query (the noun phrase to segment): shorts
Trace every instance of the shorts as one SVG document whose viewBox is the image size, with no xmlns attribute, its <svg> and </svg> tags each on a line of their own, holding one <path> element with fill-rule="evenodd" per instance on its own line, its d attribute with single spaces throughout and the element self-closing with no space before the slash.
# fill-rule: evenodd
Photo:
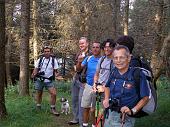
<svg viewBox="0 0 170 127">
<path fill-rule="evenodd" d="M 50 87 L 54 87 L 54 82 L 43 82 L 39 80 L 36 80 L 35 83 L 35 90 L 37 90 L 42 91 L 44 87 L 47 89 L 52 88 Z"/>
<path fill-rule="evenodd" d="M 96 104 L 96 93 L 92 91 L 92 86 L 91 86 L 87 84 L 86 84 L 84 89 L 82 98 L 81 107 L 86 108 L 95 108 Z"/>
</svg>

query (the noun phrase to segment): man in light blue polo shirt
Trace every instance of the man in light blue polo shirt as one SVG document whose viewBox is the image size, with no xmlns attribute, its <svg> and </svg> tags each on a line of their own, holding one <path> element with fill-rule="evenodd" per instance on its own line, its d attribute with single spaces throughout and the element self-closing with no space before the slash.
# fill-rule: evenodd
<svg viewBox="0 0 170 127">
<path fill-rule="evenodd" d="M 95 98 L 96 98 L 95 94 L 92 89 L 94 78 L 95 73 L 96 71 L 96 67 L 100 58 L 100 43 L 98 42 L 93 42 L 92 49 L 92 53 L 93 55 L 88 57 L 83 60 L 83 56 L 81 54 L 78 58 L 78 62 L 76 66 L 76 70 L 79 71 L 85 67 L 87 67 L 86 76 L 86 83 L 84 83 L 85 87 L 83 94 L 81 106 L 84 108 L 83 117 L 83 127 L 84 127 L 88 126 L 89 114 L 91 110 L 92 122 L 92 127 L 95 127 Z"/>
</svg>

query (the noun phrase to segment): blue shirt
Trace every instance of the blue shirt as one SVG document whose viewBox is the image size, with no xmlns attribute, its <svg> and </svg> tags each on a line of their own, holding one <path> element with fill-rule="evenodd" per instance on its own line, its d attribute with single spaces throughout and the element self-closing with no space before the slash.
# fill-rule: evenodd
<svg viewBox="0 0 170 127">
<path fill-rule="evenodd" d="M 135 81 L 133 75 L 133 68 L 129 68 L 127 72 L 122 75 L 121 75 L 117 69 L 116 67 L 114 71 L 112 74 L 109 78 L 108 83 L 107 81 L 106 87 L 109 87 L 110 89 L 110 98 L 114 99 L 114 98 L 118 99 L 120 103 L 120 107 L 126 106 L 130 108 L 132 108 L 137 104 L 140 99 L 146 96 L 149 96 L 149 89 L 147 85 L 147 82 L 146 77 L 142 71 L 140 73 L 140 84 L 135 84 Z M 140 88 L 138 89 L 136 87 L 137 85 L 141 85 L 139 86 Z M 139 90 L 140 89 L 140 92 Z"/>
<path fill-rule="evenodd" d="M 95 75 L 97 65 L 98 61 L 100 58 L 101 57 L 97 57 L 97 58 L 92 55 L 92 56 L 87 57 L 83 60 L 82 65 L 87 66 L 86 78 L 87 82 L 88 85 L 93 86 L 94 75 Z"/>
</svg>

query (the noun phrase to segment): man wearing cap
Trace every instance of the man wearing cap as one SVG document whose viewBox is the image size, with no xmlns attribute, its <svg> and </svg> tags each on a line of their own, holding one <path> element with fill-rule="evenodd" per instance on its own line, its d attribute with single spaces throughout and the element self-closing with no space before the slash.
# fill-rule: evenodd
<svg viewBox="0 0 170 127">
<path fill-rule="evenodd" d="M 35 68 L 34 69 L 31 77 L 35 79 L 35 83 L 36 97 L 36 105 L 37 109 L 41 109 L 42 96 L 43 92 L 43 89 L 44 87 L 49 90 L 48 91 L 50 95 L 50 101 L 51 113 L 57 116 L 59 116 L 59 114 L 56 110 L 55 108 L 56 100 L 56 88 L 55 90 L 53 79 L 55 79 L 58 75 L 57 68 L 58 70 L 58 65 L 57 60 L 53 57 L 51 56 L 52 50 L 53 49 L 49 46 L 44 46 L 43 49 L 43 56 L 39 58 L 35 64 Z"/>
</svg>

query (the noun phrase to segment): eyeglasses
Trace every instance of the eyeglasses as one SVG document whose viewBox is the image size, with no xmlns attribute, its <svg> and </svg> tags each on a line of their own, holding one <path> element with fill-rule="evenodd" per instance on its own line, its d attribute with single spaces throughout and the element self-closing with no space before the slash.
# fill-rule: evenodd
<svg viewBox="0 0 170 127">
<path fill-rule="evenodd" d="M 113 60 L 117 62 L 118 60 L 123 61 L 124 61 L 129 57 L 125 56 L 121 56 L 119 57 L 113 57 Z"/>
<path fill-rule="evenodd" d="M 113 47 L 107 46 L 103 47 L 105 48 L 110 49 Z"/>
<path fill-rule="evenodd" d="M 91 48 L 101 48 L 97 46 L 95 47 L 95 46 Z"/>
</svg>

